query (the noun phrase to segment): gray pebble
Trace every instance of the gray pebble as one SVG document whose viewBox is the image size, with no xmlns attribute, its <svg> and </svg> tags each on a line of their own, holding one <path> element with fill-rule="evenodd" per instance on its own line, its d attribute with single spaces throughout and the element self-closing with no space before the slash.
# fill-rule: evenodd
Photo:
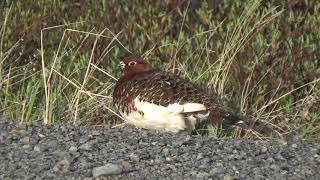
<svg viewBox="0 0 320 180">
<path fill-rule="evenodd" d="M 27 137 L 24 137 L 21 139 L 20 140 L 21 143 L 25 144 L 29 144 L 30 140 L 30 138 L 26 136 Z"/>
<path fill-rule="evenodd" d="M 91 147 L 97 142 L 94 140 L 90 141 L 89 141 L 85 143 L 80 146 L 79 147 L 80 150 L 84 150 L 89 151 L 93 148 Z"/>
<path fill-rule="evenodd" d="M 223 180 L 233 180 L 234 178 L 233 177 L 229 175 L 225 175 L 223 178 Z"/>
<path fill-rule="evenodd" d="M 46 136 L 40 133 L 38 133 L 38 135 L 40 138 L 44 138 Z"/>
<path fill-rule="evenodd" d="M 75 152 L 79 149 L 77 147 L 73 146 L 72 145 L 69 149 L 70 152 Z"/>
<path fill-rule="evenodd" d="M 120 174 L 122 171 L 121 167 L 119 165 L 115 164 L 107 163 L 109 164 L 107 164 L 103 166 L 93 168 L 92 173 L 93 177 L 105 176 L 114 175 Z"/>
<path fill-rule="evenodd" d="M 200 173 L 198 173 L 196 177 L 199 178 L 203 179 L 204 178 L 208 178 L 210 175 L 208 173 L 202 172 Z"/>
<path fill-rule="evenodd" d="M 23 149 L 27 149 L 30 148 L 30 145 L 27 144 L 22 146 Z"/>
<path fill-rule="evenodd" d="M 265 151 L 266 153 L 268 149 L 267 148 L 263 146 L 261 149 L 261 152 L 265 153 Z"/>
<path fill-rule="evenodd" d="M 291 147 L 293 148 L 297 148 L 299 146 L 296 144 L 292 144 Z"/>
<path fill-rule="evenodd" d="M 36 152 L 41 152 L 40 148 L 38 147 L 40 146 L 34 146 L 33 150 Z"/>
</svg>

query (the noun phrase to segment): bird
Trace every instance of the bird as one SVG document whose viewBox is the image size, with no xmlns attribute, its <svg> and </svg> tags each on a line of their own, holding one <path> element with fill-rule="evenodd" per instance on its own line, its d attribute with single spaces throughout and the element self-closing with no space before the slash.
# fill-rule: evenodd
<svg viewBox="0 0 320 180">
<path fill-rule="evenodd" d="M 211 122 L 240 126 L 244 126 L 245 124 L 241 117 L 228 110 L 215 98 L 207 91 L 194 83 L 171 72 L 164 71 L 152 67 L 148 61 L 138 56 L 134 56 L 130 55 L 125 57 L 118 64 L 122 72 L 120 77 L 115 85 L 113 93 L 113 102 L 119 113 L 124 119 L 128 123 L 140 128 L 147 129 L 152 129 L 160 131 L 175 133 L 186 131 L 191 132 L 195 130 L 201 124 Z"/>
</svg>

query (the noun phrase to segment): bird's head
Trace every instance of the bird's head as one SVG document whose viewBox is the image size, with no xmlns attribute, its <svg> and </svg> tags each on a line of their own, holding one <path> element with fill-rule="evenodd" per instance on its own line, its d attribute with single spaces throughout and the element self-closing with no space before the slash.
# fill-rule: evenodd
<svg viewBox="0 0 320 180">
<path fill-rule="evenodd" d="M 132 76 L 136 74 L 137 74 L 149 71 L 152 69 L 151 65 L 146 61 L 143 59 L 139 57 L 131 56 L 127 57 L 126 57 L 121 61 L 119 62 L 119 66 L 123 73 L 123 76 L 128 76 L 126 77 Z"/>
</svg>

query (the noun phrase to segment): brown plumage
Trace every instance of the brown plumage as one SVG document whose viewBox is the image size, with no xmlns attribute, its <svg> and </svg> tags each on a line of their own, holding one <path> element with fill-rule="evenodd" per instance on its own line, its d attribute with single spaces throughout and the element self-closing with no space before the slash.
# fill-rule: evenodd
<svg viewBox="0 0 320 180">
<path fill-rule="evenodd" d="M 127 57 L 120 63 L 123 73 L 115 87 L 113 95 L 114 102 L 120 113 L 128 122 L 137 126 L 145 128 L 155 129 L 173 132 L 178 132 L 182 130 L 192 130 L 196 128 L 198 124 L 207 121 L 218 122 L 235 125 L 242 125 L 243 121 L 237 116 L 226 110 L 218 103 L 216 99 L 211 96 L 203 89 L 191 82 L 172 73 L 159 70 L 153 69 L 150 64 L 141 58 L 137 57 Z"/>
</svg>

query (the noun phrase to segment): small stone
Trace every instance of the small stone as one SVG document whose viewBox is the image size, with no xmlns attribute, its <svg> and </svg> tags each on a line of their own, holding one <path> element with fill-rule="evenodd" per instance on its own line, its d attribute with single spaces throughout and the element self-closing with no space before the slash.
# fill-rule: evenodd
<svg viewBox="0 0 320 180">
<path fill-rule="evenodd" d="M 58 166 L 54 166 L 53 169 L 54 172 L 58 172 L 59 170 Z"/>
<path fill-rule="evenodd" d="M 299 146 L 296 144 L 292 144 L 291 147 L 295 149 L 296 148 Z"/>
<path fill-rule="evenodd" d="M 190 173 L 192 176 L 196 176 L 198 173 L 195 171 L 190 171 Z"/>
<path fill-rule="evenodd" d="M 265 151 L 266 153 L 268 149 L 267 148 L 263 146 L 261 150 L 261 152 L 265 153 Z"/>
<path fill-rule="evenodd" d="M 131 170 L 132 169 L 132 165 L 127 161 L 122 161 L 121 164 L 123 169 L 129 171 L 127 170 Z"/>
<path fill-rule="evenodd" d="M 38 135 L 40 138 L 44 138 L 46 136 L 40 133 L 38 133 Z"/>
<path fill-rule="evenodd" d="M 38 147 L 40 146 L 34 146 L 33 150 L 36 152 L 41 152 L 40 148 Z"/>
<path fill-rule="evenodd" d="M 4 136 L 0 135 L 0 144 L 4 144 Z"/>
<path fill-rule="evenodd" d="M 210 174 L 218 174 L 220 172 L 218 168 L 214 168 L 210 170 Z"/>
<path fill-rule="evenodd" d="M 198 153 L 197 156 L 197 160 L 199 160 L 203 159 L 204 155 L 203 157 L 203 153 Z"/>
<path fill-rule="evenodd" d="M 53 169 L 55 172 L 59 171 L 63 170 L 61 171 L 67 172 L 70 166 L 70 162 L 65 158 L 64 159 L 60 161 L 55 165 Z"/>
<path fill-rule="evenodd" d="M 156 144 L 157 146 L 157 142 L 152 142 L 151 144 L 155 146 Z"/>
<path fill-rule="evenodd" d="M 77 147 L 73 146 L 72 145 L 69 149 L 70 152 L 75 152 L 79 149 Z"/>
<path fill-rule="evenodd" d="M 233 177 L 229 175 L 225 175 L 223 178 L 223 180 L 233 180 L 234 178 Z"/>
<path fill-rule="evenodd" d="M 236 157 L 232 154 L 230 155 L 229 155 L 227 159 L 230 160 L 232 160 Z"/>
<path fill-rule="evenodd" d="M 29 144 L 30 140 L 30 138 L 29 137 L 25 137 L 21 139 L 20 138 L 20 142 L 24 144 Z"/>
<path fill-rule="evenodd" d="M 277 154 L 276 157 L 277 159 L 285 161 L 286 160 L 281 154 Z"/>
<path fill-rule="evenodd" d="M 91 135 L 93 136 L 97 136 L 100 135 L 100 132 L 96 130 L 92 131 Z"/>
<path fill-rule="evenodd" d="M 67 159 L 63 159 L 63 160 L 59 162 L 59 164 L 65 166 L 69 166 L 70 164 L 70 163 Z"/>
<path fill-rule="evenodd" d="M 278 142 L 283 145 L 286 146 L 288 144 L 285 140 L 281 139 L 279 139 Z"/>
<path fill-rule="evenodd" d="M 82 145 L 78 148 L 81 150 L 90 150 L 91 148 L 91 144 L 87 143 Z"/>
<path fill-rule="evenodd" d="M 87 137 L 81 137 L 78 142 L 81 144 L 85 143 L 90 139 Z"/>
<path fill-rule="evenodd" d="M 84 177 L 83 180 L 93 180 L 93 178 L 89 177 Z"/>
<path fill-rule="evenodd" d="M 81 145 L 80 147 L 79 145 L 79 149 L 82 150 L 90 151 L 91 150 L 94 143 L 96 143 L 96 141 L 88 141 L 90 142 L 86 142 L 86 143 Z"/>
<path fill-rule="evenodd" d="M 202 172 L 200 173 L 198 173 L 196 177 L 199 178 L 203 179 L 204 178 L 208 178 L 210 175 L 208 173 Z"/>
<path fill-rule="evenodd" d="M 162 151 L 164 155 L 168 155 L 169 153 L 169 149 L 168 148 L 164 148 Z"/>
<path fill-rule="evenodd" d="M 104 176 L 115 175 L 119 174 L 123 171 L 122 170 L 120 166 L 116 164 L 109 163 L 103 166 L 93 168 L 92 173 L 94 178 L 95 177 Z"/>
<path fill-rule="evenodd" d="M 277 165 L 273 164 L 269 167 L 274 170 L 279 170 L 279 167 Z"/>
<path fill-rule="evenodd" d="M 129 156 L 131 160 L 136 161 L 134 162 L 138 162 L 140 160 L 139 156 L 133 153 L 132 152 Z"/>
<path fill-rule="evenodd" d="M 219 167 L 223 167 L 223 164 L 221 163 L 217 163 L 216 166 Z"/>
<path fill-rule="evenodd" d="M 270 163 L 274 163 L 276 161 L 271 157 L 269 157 L 266 161 Z"/>
<path fill-rule="evenodd" d="M 29 145 L 23 145 L 22 148 L 27 149 L 31 146 Z"/>
</svg>

